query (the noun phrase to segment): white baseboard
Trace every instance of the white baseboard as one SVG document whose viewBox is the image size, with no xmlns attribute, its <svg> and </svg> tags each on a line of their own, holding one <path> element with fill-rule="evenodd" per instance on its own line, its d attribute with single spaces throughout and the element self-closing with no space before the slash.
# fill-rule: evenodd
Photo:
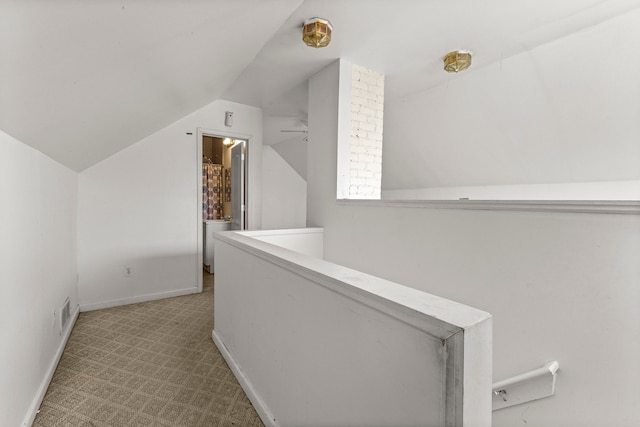
<svg viewBox="0 0 640 427">
<path fill-rule="evenodd" d="M 114 307 L 148 301 L 192 294 L 200 292 L 197 286 L 189 288 L 143 295 L 101 302 L 85 304 L 80 304 L 80 311 L 83 312 L 101 309 Z"/>
<path fill-rule="evenodd" d="M 76 306 L 71 318 L 64 329 L 62 339 L 54 357 L 47 371 L 45 376 L 40 385 L 24 420 L 22 424 L 23 427 L 28 427 L 32 426 L 53 376 L 60 360 L 69 337 L 78 317 L 80 311 L 80 307 Z"/>
<path fill-rule="evenodd" d="M 244 373 L 218 335 L 214 329 L 212 332 L 212 339 L 231 369 L 242 388 L 253 405 L 265 426 L 270 427 L 279 427 L 279 425 L 263 400 L 259 396 L 249 380 Z"/>
</svg>

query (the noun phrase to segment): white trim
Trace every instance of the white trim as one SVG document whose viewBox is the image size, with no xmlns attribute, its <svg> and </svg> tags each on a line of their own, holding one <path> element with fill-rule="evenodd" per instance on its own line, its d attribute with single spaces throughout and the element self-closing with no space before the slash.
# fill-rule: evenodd
<svg viewBox="0 0 640 427">
<path fill-rule="evenodd" d="M 73 328 L 79 315 L 80 309 L 79 305 L 76 307 L 70 320 L 65 327 L 61 342 L 51 363 L 48 368 L 45 376 L 40 385 L 24 420 L 21 426 L 30 427 L 33 423 L 38 412 L 56 369 L 64 351 L 67 342 L 71 334 Z"/>
<path fill-rule="evenodd" d="M 256 392 L 253 386 L 233 357 L 214 329 L 212 332 L 212 339 L 235 376 L 247 396 L 256 410 L 263 423 L 268 427 L 278 427 L 279 425 L 265 403 Z"/>
<path fill-rule="evenodd" d="M 337 198 L 349 197 L 350 191 L 351 175 L 350 165 L 351 143 L 352 111 L 352 88 L 353 64 L 343 59 L 339 59 L 339 71 L 338 94 L 338 110 L 340 113 L 337 118 L 338 122 L 336 149 L 336 162 L 337 166 L 336 181 Z"/>
<path fill-rule="evenodd" d="M 197 191 L 197 207 L 196 211 L 197 237 L 197 244 L 196 251 L 197 255 L 196 266 L 197 287 L 199 292 L 201 292 L 203 288 L 203 267 L 204 261 L 203 246 L 204 242 L 203 238 L 202 209 L 202 161 L 203 131 L 199 128 L 197 129 L 196 150 L 196 180 L 195 187 Z"/>
<path fill-rule="evenodd" d="M 196 287 L 189 288 L 142 295 L 107 301 L 80 305 L 80 311 L 83 312 L 126 305 L 131 304 L 150 301 L 167 298 L 192 294 L 202 292 Z"/>
<path fill-rule="evenodd" d="M 411 208 L 445 209 L 480 210 L 511 211 L 556 212 L 611 214 L 625 214 L 640 215 L 640 201 L 566 201 L 560 200 L 556 201 L 542 200 L 538 201 L 524 200 L 444 200 L 355 200 L 339 199 L 337 204 L 346 205 L 380 207 Z"/>
<path fill-rule="evenodd" d="M 242 231 L 236 230 L 235 232 L 242 235 L 246 235 L 250 237 L 275 236 L 285 235 L 289 235 L 314 234 L 324 234 L 324 228 L 320 227 L 304 227 L 306 228 L 290 229 L 283 229 L 261 230 L 248 230 Z"/>
</svg>

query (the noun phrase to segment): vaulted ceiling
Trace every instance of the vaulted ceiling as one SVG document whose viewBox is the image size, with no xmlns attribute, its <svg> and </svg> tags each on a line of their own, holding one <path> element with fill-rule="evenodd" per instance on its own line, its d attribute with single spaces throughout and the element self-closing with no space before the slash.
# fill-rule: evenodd
<svg viewBox="0 0 640 427">
<path fill-rule="evenodd" d="M 638 0 L 385 0 L 226 0 L 192 1 L 164 0 L 80 1 L 0 0 L 0 129 L 78 172 L 219 98 L 261 107 L 265 113 L 265 143 L 273 144 L 292 139 L 292 134 L 281 133 L 279 129 L 304 129 L 307 101 L 306 83 L 309 77 L 339 57 L 386 74 L 386 98 L 391 100 L 439 86 L 452 77 L 441 71 L 443 54 L 459 47 L 474 51 L 474 71 L 594 25 L 606 19 L 638 7 Z M 315 15 L 330 19 L 335 28 L 332 44 L 324 49 L 309 49 L 299 40 L 302 21 Z"/>
<path fill-rule="evenodd" d="M 75 170 L 80 171 L 221 97 L 223 93 L 255 58 L 264 45 L 300 4 L 301 0 L 136 1 L 96 1 L 64 0 L 58 1 L 2 1 L 0 7 L 0 129 Z"/>
</svg>

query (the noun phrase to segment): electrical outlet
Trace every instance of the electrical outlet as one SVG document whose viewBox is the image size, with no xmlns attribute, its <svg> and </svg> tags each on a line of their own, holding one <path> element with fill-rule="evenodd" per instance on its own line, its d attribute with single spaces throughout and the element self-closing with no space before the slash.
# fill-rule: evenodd
<svg viewBox="0 0 640 427">
<path fill-rule="evenodd" d="M 128 266 L 125 266 L 124 269 L 124 273 L 125 277 L 131 277 L 133 274 L 132 267 Z"/>
</svg>

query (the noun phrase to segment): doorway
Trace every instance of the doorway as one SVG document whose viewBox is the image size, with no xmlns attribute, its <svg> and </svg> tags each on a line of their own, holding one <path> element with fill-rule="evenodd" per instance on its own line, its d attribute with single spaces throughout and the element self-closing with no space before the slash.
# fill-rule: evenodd
<svg viewBox="0 0 640 427">
<path fill-rule="evenodd" d="M 198 172 L 197 181 L 198 203 L 198 287 L 200 292 L 205 284 L 211 283 L 215 272 L 215 262 L 213 254 L 213 233 L 228 230 L 243 230 L 248 228 L 247 211 L 247 155 L 248 137 L 236 135 L 222 135 L 215 132 L 209 132 L 198 129 Z"/>
<path fill-rule="evenodd" d="M 202 140 L 202 208 L 203 220 L 222 220 L 231 221 L 232 229 L 240 230 L 245 229 L 245 195 L 246 191 L 244 166 L 246 141 L 232 138 L 203 135 Z"/>
</svg>

